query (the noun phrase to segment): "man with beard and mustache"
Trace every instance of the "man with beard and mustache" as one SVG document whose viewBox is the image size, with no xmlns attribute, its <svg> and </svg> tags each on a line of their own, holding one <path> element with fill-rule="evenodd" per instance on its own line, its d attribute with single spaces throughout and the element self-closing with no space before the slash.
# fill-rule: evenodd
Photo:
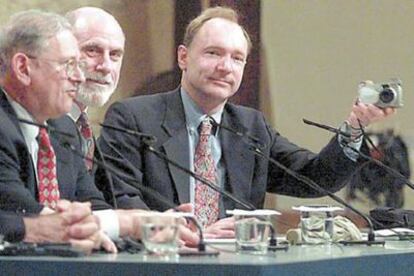
<svg viewBox="0 0 414 276">
<path fill-rule="evenodd" d="M 346 147 L 342 146 L 342 142 L 356 148 L 361 146 L 361 134 L 360 123 L 364 126 L 393 114 L 395 109 L 381 109 L 374 106 L 357 103 L 353 106 L 344 126 L 350 135 L 350 139 L 340 136 L 335 137 L 317 154 L 293 144 L 268 125 L 262 113 L 252 109 L 228 103 L 228 99 L 239 90 L 251 45 L 249 35 L 239 23 L 236 12 L 230 8 L 216 7 L 207 9 L 187 26 L 183 43 L 177 49 L 178 65 L 182 71 L 181 86 L 169 92 L 126 99 L 111 106 L 106 115 L 104 123 L 155 135 L 158 141 L 151 146 L 166 154 L 168 158 L 186 167 L 240 199 L 252 203 L 256 209 L 263 207 L 266 192 L 302 197 L 318 197 L 326 195 L 312 189 L 305 184 L 288 175 L 278 167 L 269 162 L 267 158 L 258 158 L 250 149 L 244 138 L 212 125 L 211 118 L 229 128 L 253 134 L 262 143 L 264 155 L 277 160 L 290 169 L 309 177 L 331 192 L 340 190 L 357 166 L 357 156 Z M 234 218 L 223 218 L 226 210 L 242 207 L 168 164 L 150 152 L 145 151 L 140 139 L 104 128 L 98 141 L 102 151 L 111 158 L 108 162 L 145 185 L 157 190 L 164 196 L 177 204 L 188 202 L 194 203 L 195 216 L 205 228 L 205 237 L 234 237 Z M 138 190 L 134 192 L 129 186 L 124 188 L 132 205 L 160 210 L 168 208 L 161 200 L 149 197 Z M 114 179 L 115 189 L 122 189 L 123 183 Z"/>
<path fill-rule="evenodd" d="M 90 173 L 93 173 L 93 164 L 90 159 L 94 156 L 95 148 L 95 141 L 87 114 L 88 107 L 101 107 L 106 103 L 117 87 L 124 52 L 125 36 L 118 22 L 112 15 L 101 9 L 93 7 L 83 7 L 67 13 L 66 17 L 73 26 L 73 32 L 78 41 L 85 78 L 85 82 L 81 85 L 70 114 L 76 123 L 83 138 L 83 151 L 86 157 L 85 163 Z"/>
<path fill-rule="evenodd" d="M 125 37 L 121 27 L 115 18 L 107 12 L 99 8 L 93 7 L 82 7 L 67 13 L 66 17 L 72 26 L 72 31 L 78 41 L 78 45 L 80 50 L 85 82 L 79 85 L 79 90 L 71 110 L 70 115 L 77 125 L 82 138 L 83 152 L 85 155 L 85 162 L 90 174 L 95 176 L 95 183 L 99 190 L 103 192 L 106 201 L 110 203 L 115 207 L 127 209 L 147 209 L 145 205 L 140 206 L 136 204 L 131 205 L 128 201 L 122 201 L 128 192 L 127 190 L 113 191 L 111 181 L 116 175 L 110 173 L 106 170 L 95 172 L 97 167 L 93 164 L 91 158 L 96 157 L 99 161 L 104 161 L 102 154 L 97 146 L 89 123 L 87 119 L 87 113 L 88 107 L 99 107 L 103 106 L 114 92 L 118 83 L 124 53 Z M 188 203 L 177 207 L 180 211 L 190 211 Z M 117 193 L 116 203 L 113 193 Z"/>
</svg>

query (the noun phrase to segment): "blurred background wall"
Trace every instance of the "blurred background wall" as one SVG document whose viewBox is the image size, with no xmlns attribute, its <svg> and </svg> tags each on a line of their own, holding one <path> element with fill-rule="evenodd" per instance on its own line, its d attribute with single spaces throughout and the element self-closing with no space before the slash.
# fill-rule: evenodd
<svg viewBox="0 0 414 276">
<path fill-rule="evenodd" d="M 412 53 L 414 42 L 414 1 L 408 0 L 275 0 L 217 1 L 133 0 L 104 0 L 30 1 L 18 0 L 10 1 L 0 0 L 0 26 L 15 12 L 31 8 L 37 8 L 63 13 L 74 8 L 87 5 L 101 7 L 113 14 L 119 21 L 126 34 L 126 52 L 118 90 L 111 100 L 103 109 L 91 109 L 91 117 L 94 123 L 101 122 L 108 105 L 116 100 L 134 95 L 139 87 L 147 87 L 147 80 L 163 72 L 175 70 L 175 34 L 177 10 L 177 3 L 181 5 L 178 11 L 194 10 L 221 3 L 249 9 L 251 15 L 247 22 L 253 22 L 259 33 L 255 34 L 257 57 L 248 59 L 254 65 L 246 78 L 259 84 L 257 91 L 249 91 L 241 102 L 261 109 L 275 128 L 294 142 L 312 150 L 317 151 L 330 140 L 331 134 L 302 124 L 302 117 L 336 127 L 346 118 L 357 95 L 357 84 L 362 80 L 385 81 L 392 77 L 399 77 L 403 82 L 405 107 L 392 119 L 384 123 L 374 125 L 371 130 L 379 131 L 391 127 L 408 143 L 410 154 L 414 157 L 414 125 L 412 121 L 414 114 L 414 57 Z M 283 210 L 297 204 L 331 202 L 327 199 L 302 200 L 281 196 L 268 196 L 267 206 Z M 414 209 L 414 192 L 405 188 L 405 208 Z M 353 203 L 366 209 L 372 209 L 372 203 L 365 200 Z M 338 193 L 343 196 L 343 191 Z"/>
</svg>

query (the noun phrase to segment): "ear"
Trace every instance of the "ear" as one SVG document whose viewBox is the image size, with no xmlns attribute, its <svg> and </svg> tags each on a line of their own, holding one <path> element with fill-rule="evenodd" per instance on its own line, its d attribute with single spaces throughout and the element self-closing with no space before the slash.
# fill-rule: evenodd
<svg viewBox="0 0 414 276">
<path fill-rule="evenodd" d="M 188 50 L 186 46 L 182 45 L 180 45 L 177 50 L 177 61 L 179 66 L 182 71 L 185 71 L 187 67 Z"/>
<path fill-rule="evenodd" d="M 17 53 L 12 57 L 11 62 L 11 69 L 14 74 L 19 81 L 24 85 L 30 85 L 31 81 L 30 72 L 30 60 L 28 56 L 23 53 Z"/>
</svg>

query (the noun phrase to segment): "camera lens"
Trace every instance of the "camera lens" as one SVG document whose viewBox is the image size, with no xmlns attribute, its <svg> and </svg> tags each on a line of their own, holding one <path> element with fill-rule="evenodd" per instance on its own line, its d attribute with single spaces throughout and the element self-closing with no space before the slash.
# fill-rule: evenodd
<svg viewBox="0 0 414 276">
<path fill-rule="evenodd" d="M 392 89 L 388 88 L 384 88 L 383 91 L 380 92 L 379 98 L 381 102 L 385 103 L 389 103 L 393 101 L 394 99 L 394 91 Z"/>
</svg>

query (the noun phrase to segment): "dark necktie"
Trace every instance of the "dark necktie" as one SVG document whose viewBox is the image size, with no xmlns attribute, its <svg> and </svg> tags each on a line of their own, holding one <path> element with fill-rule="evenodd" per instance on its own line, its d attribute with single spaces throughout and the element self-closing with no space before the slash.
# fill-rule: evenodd
<svg viewBox="0 0 414 276">
<path fill-rule="evenodd" d="M 56 158 L 55 153 L 53 149 L 46 128 L 40 128 L 38 139 L 38 143 L 39 147 L 38 151 L 37 168 L 38 180 L 39 202 L 50 208 L 54 209 L 60 197 L 57 178 L 56 165 Z"/>
<path fill-rule="evenodd" d="M 216 184 L 216 171 L 209 141 L 212 130 L 212 125 L 209 119 L 207 117 L 200 125 L 200 136 L 199 141 L 195 150 L 194 165 L 194 170 L 196 174 L 212 183 Z M 207 227 L 217 221 L 219 213 L 219 194 L 215 191 L 199 181 L 196 180 L 195 189 L 195 215 L 199 222 L 203 227 Z"/>
<path fill-rule="evenodd" d="M 83 142 L 82 149 L 85 157 L 85 164 L 89 172 L 90 171 L 91 171 L 93 167 L 93 161 L 95 145 L 94 142 L 92 129 L 90 125 L 87 116 L 86 112 L 82 112 L 76 123 L 78 127 L 82 137 Z"/>
</svg>

